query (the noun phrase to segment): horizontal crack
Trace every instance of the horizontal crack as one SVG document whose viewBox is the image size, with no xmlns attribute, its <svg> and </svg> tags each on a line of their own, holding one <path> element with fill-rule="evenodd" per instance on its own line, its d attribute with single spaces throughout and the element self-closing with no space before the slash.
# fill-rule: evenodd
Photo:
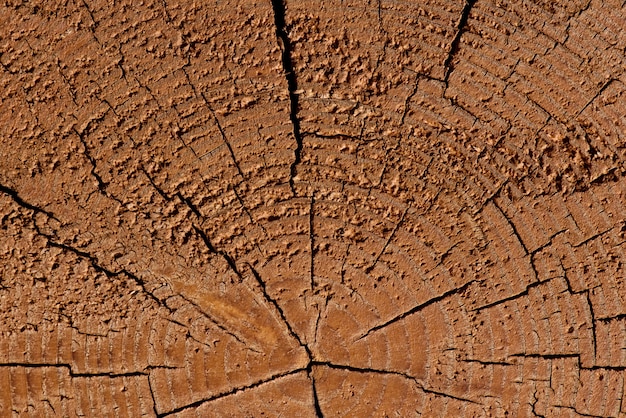
<svg viewBox="0 0 626 418">
<path fill-rule="evenodd" d="M 176 369 L 179 367 L 167 366 L 147 366 L 143 371 L 124 372 L 120 373 L 108 372 L 97 372 L 93 373 L 87 372 L 79 373 L 73 371 L 72 366 L 68 363 L 38 363 L 16 362 L 9 362 L 5 363 L 0 363 L 0 367 L 11 367 L 34 368 L 66 368 L 70 377 L 75 378 L 107 377 L 110 378 L 131 377 L 142 376 L 148 376 L 152 370 L 159 369 Z"/>
<path fill-rule="evenodd" d="M 422 385 L 417 378 L 406 373 L 398 371 L 369 368 L 362 368 L 353 366 L 321 361 L 312 361 L 310 366 L 323 366 L 339 370 L 343 370 L 351 372 L 360 373 L 398 376 L 412 381 L 419 387 L 419 389 L 426 393 L 470 403 L 479 404 L 479 403 L 470 399 L 460 397 L 428 388 Z"/>
</svg>

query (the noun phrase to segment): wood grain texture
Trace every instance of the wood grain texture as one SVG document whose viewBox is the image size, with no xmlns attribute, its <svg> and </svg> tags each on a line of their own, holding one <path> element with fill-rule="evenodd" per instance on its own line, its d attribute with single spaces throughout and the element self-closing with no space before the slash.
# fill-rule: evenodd
<svg viewBox="0 0 626 418">
<path fill-rule="evenodd" d="M 0 416 L 188 417 L 225 416 L 626 417 L 626 253 L 626 100 L 626 5 L 620 1 L 463 0 L 443 1 L 290 0 L 193 2 L 173 0 L 135 2 L 86 0 L 61 2 L 8 1 L 0 9 Z"/>
</svg>

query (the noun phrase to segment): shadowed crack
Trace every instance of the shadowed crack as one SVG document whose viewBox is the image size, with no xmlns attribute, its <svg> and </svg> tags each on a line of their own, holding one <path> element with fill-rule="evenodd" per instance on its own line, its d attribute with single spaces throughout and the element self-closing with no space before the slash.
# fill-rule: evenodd
<svg viewBox="0 0 626 418">
<path fill-rule="evenodd" d="M 163 413 L 157 413 L 157 417 L 161 418 L 182 412 L 189 409 L 196 408 L 208 402 L 223 398 L 242 392 L 256 388 L 281 378 L 307 371 L 307 370 L 303 368 L 293 370 L 273 375 L 265 379 L 260 380 L 248 385 L 238 387 L 225 391 L 204 399 L 199 400 Z"/>
<path fill-rule="evenodd" d="M 460 359 L 459 361 L 463 362 L 472 363 L 477 363 L 484 366 L 513 366 L 517 364 L 501 361 L 485 361 L 478 359 L 471 359 L 467 358 L 469 359 Z"/>
<path fill-rule="evenodd" d="M 141 287 L 142 291 L 159 306 L 163 307 L 172 313 L 172 310 L 160 299 L 147 289 L 145 281 L 136 275 L 124 269 L 116 272 L 110 270 L 100 265 L 96 257 L 89 253 L 60 242 L 56 242 L 53 235 L 42 232 L 33 217 L 32 221 L 33 227 L 38 234 L 46 239 L 47 245 L 71 252 L 80 257 L 88 260 L 93 268 L 97 271 L 104 274 L 109 278 L 124 275 L 128 277 Z M 38 213 L 44 214 L 50 218 L 60 222 L 51 212 L 44 210 L 26 202 L 21 199 L 16 191 L 0 184 L 0 190 L 10 196 L 16 204 L 20 206 Z"/>
<path fill-rule="evenodd" d="M 491 202 L 496 209 L 500 212 L 503 218 L 509 225 L 513 234 L 517 239 L 524 252 L 525 257 L 530 253 L 526 245 L 522 239 L 515 225 L 505 213 L 495 199 L 491 201 Z M 537 277 L 536 270 L 535 272 L 535 278 Z"/>
<path fill-rule="evenodd" d="M 316 386 L 315 378 L 311 375 L 311 370 L 310 372 L 311 366 L 307 371 L 308 376 L 311 381 L 312 387 L 312 391 L 314 406 L 317 418 L 323 418 L 324 416 L 320 406 L 319 399 Z"/>
<path fill-rule="evenodd" d="M 119 373 L 108 372 L 84 373 L 80 373 L 72 371 L 72 366 L 68 363 L 34 363 L 12 362 L 0 363 L 0 367 L 11 367 L 34 368 L 62 368 L 67 369 L 70 377 L 75 378 L 107 377 L 110 378 L 133 377 L 142 376 L 148 376 L 152 370 L 159 369 L 176 369 L 179 367 L 169 366 L 155 366 L 149 365 L 143 371 L 138 371 Z"/>
<path fill-rule="evenodd" d="M 199 312 L 221 330 L 232 337 L 242 345 L 247 346 L 247 342 L 243 340 L 243 339 L 223 325 L 215 318 L 207 312 L 203 310 L 201 306 L 200 306 L 192 300 L 181 294 L 177 295 L 190 304 Z M 249 347 L 246 347 L 253 351 L 257 351 Z"/>
<path fill-rule="evenodd" d="M 100 265 L 96 257 L 88 253 L 65 244 L 56 242 L 52 240 L 53 236 L 43 233 L 35 223 L 34 227 L 38 234 L 46 238 L 48 246 L 59 248 L 71 252 L 80 257 L 87 259 L 95 270 L 106 275 L 109 278 L 116 277 L 120 275 L 124 275 L 128 277 L 141 287 L 143 292 L 159 306 L 163 307 L 170 312 L 174 311 L 164 303 L 164 301 L 155 296 L 152 292 L 147 289 L 145 281 L 136 275 L 124 269 L 116 272 L 110 270 Z"/>
<path fill-rule="evenodd" d="M 105 182 L 97 172 L 97 162 L 95 158 L 91 155 L 91 152 L 83 133 L 80 132 L 74 128 L 73 129 L 74 133 L 77 135 L 84 149 L 83 153 L 91 165 L 91 169 L 90 174 L 95 178 L 98 185 L 98 189 L 101 194 L 123 205 L 123 202 L 117 198 L 111 195 L 107 190 L 109 183 Z M 112 109 L 110 105 L 108 106 Z"/>
<path fill-rule="evenodd" d="M 459 287 L 450 290 L 440 295 L 430 299 L 423 303 L 418 305 L 391 319 L 382 324 L 373 327 L 356 339 L 355 341 L 360 340 L 377 331 L 401 320 L 422 310 L 431 305 L 439 302 L 453 295 L 462 293 L 471 285 L 478 282 L 478 280 L 472 280 Z"/>
<path fill-rule="evenodd" d="M 385 243 L 381 249 L 378 253 L 371 265 L 365 269 L 365 273 L 370 273 L 374 268 L 378 262 L 383 253 L 384 253 L 394 237 L 398 229 L 403 222 L 407 213 L 410 208 L 409 205 L 404 211 L 399 221 L 398 221 L 389 235 Z"/>
<path fill-rule="evenodd" d="M 576 115 L 577 117 L 581 115 L 602 93 L 614 82 L 619 81 L 619 80 L 612 78 L 606 81 L 601 87 L 595 95 L 591 98 L 589 100 L 577 113 Z"/>
<path fill-rule="evenodd" d="M 401 377 L 410 380 L 419 387 L 420 390 L 433 395 L 475 404 L 479 404 L 479 403 L 470 399 L 460 397 L 443 392 L 437 391 L 426 387 L 415 377 L 403 372 L 398 371 L 368 368 L 363 368 L 340 364 L 330 363 L 332 362 L 313 361 L 310 366 L 324 366 L 333 369 L 365 374 L 391 375 Z"/>
<path fill-rule="evenodd" d="M 274 14 L 274 20 L 276 29 L 276 33 L 282 52 L 282 64 L 286 79 L 289 93 L 290 105 L 290 118 L 293 128 L 293 134 L 296 141 L 296 147 L 294 151 L 294 160 L 290 168 L 290 177 L 289 182 L 293 195 L 295 196 L 294 178 L 297 173 L 297 167 L 301 160 L 301 153 L 303 146 L 303 142 L 300 127 L 300 122 L 297 115 L 299 108 L 299 97 L 297 91 L 297 80 L 292 59 L 292 45 L 286 30 L 285 13 L 285 7 L 284 0 L 271 0 Z"/>
<path fill-rule="evenodd" d="M 182 70 L 187 80 L 187 82 L 191 87 L 194 93 L 197 98 L 202 99 L 206 107 L 212 115 L 222 139 L 228 150 L 232 160 L 236 168 L 238 173 L 242 179 L 246 179 L 245 178 L 242 171 L 233 149 L 217 116 L 214 110 L 210 105 L 209 101 L 204 93 L 199 91 L 195 85 L 191 80 L 184 66 Z M 188 56 L 188 61 L 185 66 L 191 65 Z"/>
<path fill-rule="evenodd" d="M 591 414 L 583 413 L 579 411 L 575 408 L 570 406 L 556 405 L 552 405 L 555 407 L 561 409 L 567 409 L 573 411 L 576 415 L 584 417 L 601 418 L 606 418 L 606 416 L 602 415 L 595 415 Z"/>
<path fill-rule="evenodd" d="M 238 269 L 235 262 L 231 256 L 227 253 L 225 251 L 219 250 L 213 245 L 208 237 L 204 231 L 197 226 L 198 225 L 193 224 L 194 229 L 202 239 L 205 245 L 211 253 L 221 255 L 227 263 L 232 271 L 236 274 L 239 279 L 243 281 L 243 277 L 241 273 Z"/>
<path fill-rule="evenodd" d="M 466 25 L 469 18 L 470 11 L 476 2 L 476 0 L 466 0 L 457 27 L 457 31 L 451 43 L 450 49 L 445 61 L 444 62 L 444 82 L 447 84 L 449 76 L 453 69 L 452 65 L 452 61 L 455 55 L 458 51 L 461 37 L 465 30 Z"/>
<path fill-rule="evenodd" d="M 583 294 L 585 295 L 587 304 L 589 308 L 589 313 L 591 317 L 591 327 L 593 342 L 593 357 L 595 360 L 597 348 L 596 320 L 594 308 L 591 300 L 590 293 L 591 293 L 590 289 L 586 289 L 579 291 L 574 291 L 571 285 L 571 283 L 567 274 L 567 270 L 561 263 L 561 267 L 563 270 L 563 278 L 565 281 L 567 287 L 567 291 L 571 294 L 576 295 Z"/>
<path fill-rule="evenodd" d="M 534 282 L 529 284 L 523 291 L 511 296 L 504 298 L 498 300 L 476 308 L 470 310 L 479 312 L 486 309 L 508 302 L 515 300 L 528 295 L 530 289 L 540 286 L 549 282 L 556 278 L 552 278 L 547 280 Z"/>
<path fill-rule="evenodd" d="M 304 344 L 299 336 L 293 329 L 291 325 L 287 319 L 285 314 L 283 310 L 278 303 L 276 299 L 272 298 L 268 292 L 266 286 L 266 284 L 257 271 L 249 264 L 247 264 L 257 282 L 261 288 L 264 297 L 268 303 L 275 307 L 278 312 L 281 319 L 287 328 L 290 335 L 297 341 L 299 345 L 303 347 L 307 353 L 309 359 L 312 359 L 312 354 L 308 346 Z"/>
<path fill-rule="evenodd" d="M 4 185 L 0 184 L 0 191 L 6 194 L 11 197 L 14 202 L 20 206 L 27 209 L 39 214 L 43 214 L 50 218 L 60 222 L 60 220 L 54 216 L 51 212 L 33 205 L 23 200 L 16 191 Z"/>
</svg>

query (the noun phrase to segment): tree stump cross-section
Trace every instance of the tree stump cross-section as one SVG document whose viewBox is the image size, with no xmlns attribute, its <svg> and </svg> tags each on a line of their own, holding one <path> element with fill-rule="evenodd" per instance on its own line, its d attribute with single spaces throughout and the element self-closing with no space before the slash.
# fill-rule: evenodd
<svg viewBox="0 0 626 418">
<path fill-rule="evenodd" d="M 189 417 L 224 416 L 626 417 L 626 55 L 626 5 L 623 1 L 453 0 L 186 1 L 14 1 L 0 6 L 0 416 L 117 416 Z"/>
</svg>

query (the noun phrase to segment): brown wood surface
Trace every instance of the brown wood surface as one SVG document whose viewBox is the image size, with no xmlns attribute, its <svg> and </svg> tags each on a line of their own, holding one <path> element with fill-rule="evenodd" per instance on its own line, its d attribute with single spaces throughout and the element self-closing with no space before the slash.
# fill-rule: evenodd
<svg viewBox="0 0 626 418">
<path fill-rule="evenodd" d="M 10 1 L 0 7 L 0 416 L 317 417 L 626 417 L 626 40 L 626 7 L 623 1 L 465 0 L 383 0 L 249 1 L 118 0 Z"/>
</svg>

